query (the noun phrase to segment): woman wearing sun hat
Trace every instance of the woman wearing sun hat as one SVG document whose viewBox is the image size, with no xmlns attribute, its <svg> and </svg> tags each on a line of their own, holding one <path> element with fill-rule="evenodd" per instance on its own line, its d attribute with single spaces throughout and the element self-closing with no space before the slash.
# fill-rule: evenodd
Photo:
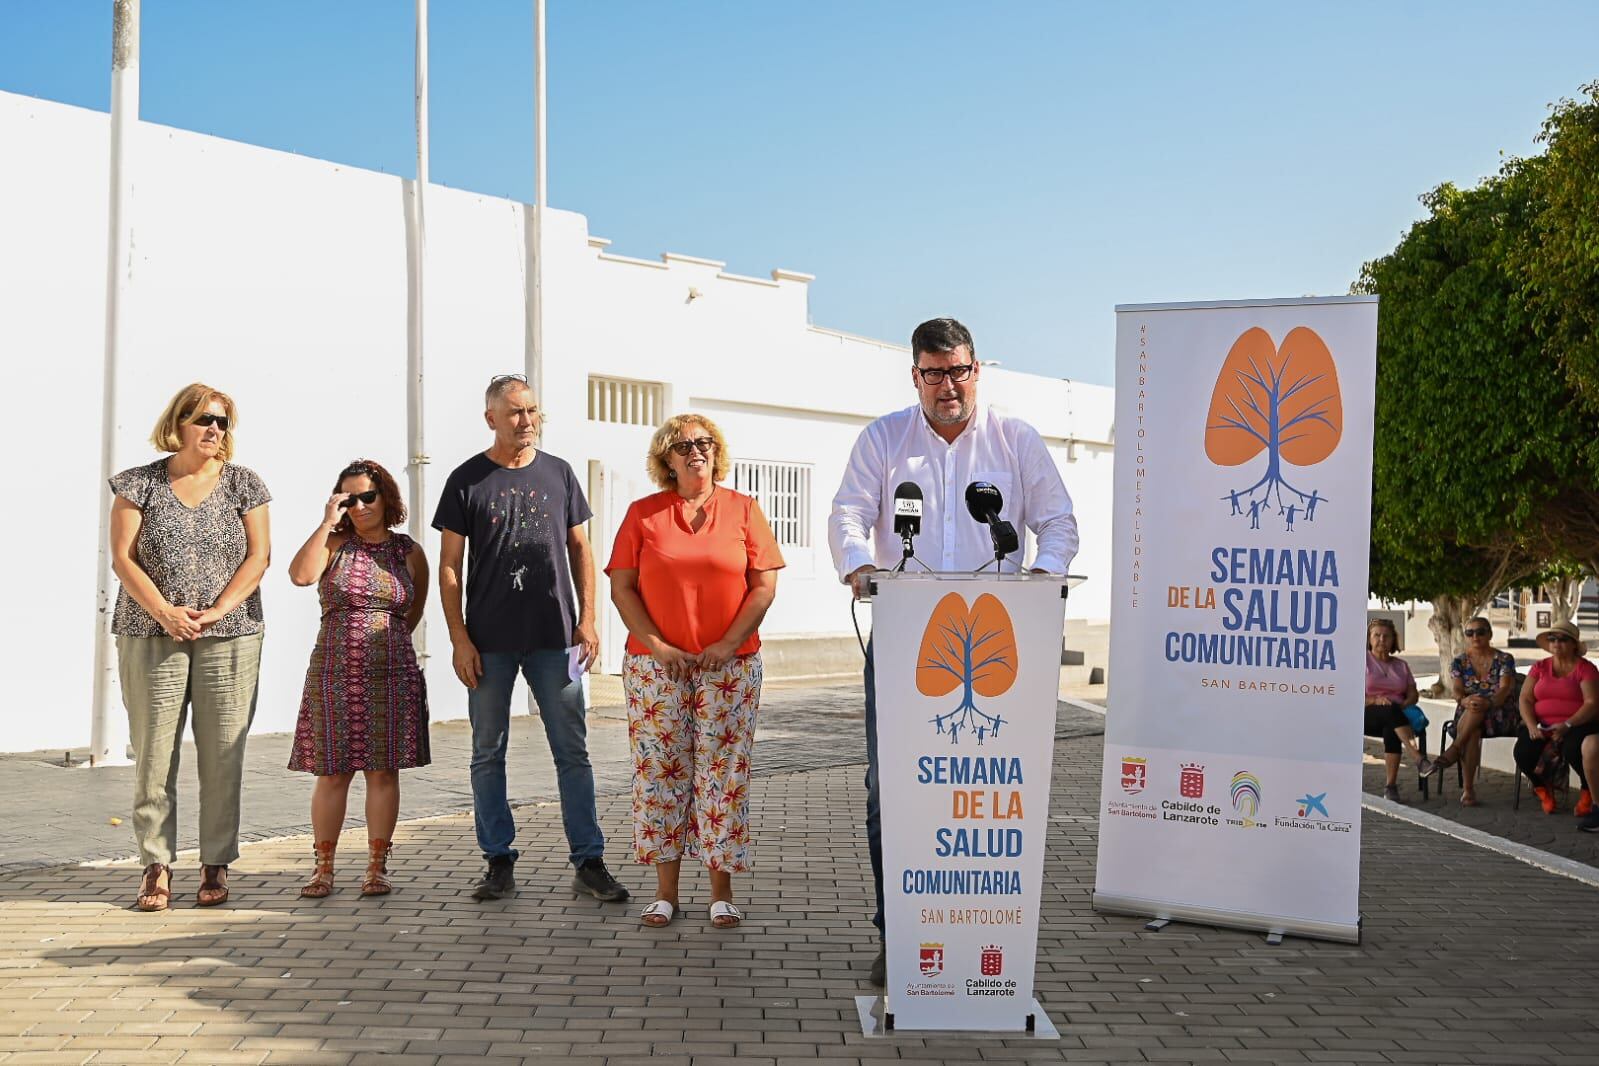
<svg viewBox="0 0 1599 1066">
<path fill-rule="evenodd" d="M 1586 650 L 1577 627 L 1567 620 L 1542 629 L 1535 640 L 1551 656 L 1534 664 L 1529 670 L 1520 699 L 1521 726 L 1513 754 L 1519 769 L 1531 780 L 1545 813 L 1554 813 L 1556 806 L 1551 787 L 1558 766 L 1576 766 L 1583 783 L 1575 813 L 1586 823 L 1594 820 L 1592 798 L 1582 760 L 1585 747 L 1599 749 L 1599 741 L 1588 741 L 1599 732 L 1599 669 L 1585 658 Z"/>
</svg>

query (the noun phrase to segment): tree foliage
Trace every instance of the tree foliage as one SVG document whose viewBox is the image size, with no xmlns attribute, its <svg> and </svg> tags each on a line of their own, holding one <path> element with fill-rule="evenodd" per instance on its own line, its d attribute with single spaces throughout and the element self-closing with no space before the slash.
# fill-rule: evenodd
<svg viewBox="0 0 1599 1066">
<path fill-rule="evenodd" d="M 1556 103 L 1538 139 L 1548 147 L 1535 176 L 1538 209 L 1512 260 L 1537 324 L 1548 358 L 1563 368 L 1568 381 L 1588 411 L 1599 414 L 1599 80 L 1582 87 L 1582 98 Z M 1599 451 L 1599 439 L 1592 448 Z"/>
<path fill-rule="evenodd" d="M 1393 252 L 1364 266 L 1358 290 L 1380 293 L 1373 506 L 1373 592 L 1389 598 L 1431 598 L 1444 594 L 1485 598 L 1499 587 L 1537 571 L 1551 557 L 1568 553 L 1548 541 L 1549 516 L 1565 507 L 1564 493 L 1594 484 L 1586 453 L 1598 425 L 1580 409 L 1562 376 L 1550 368 L 1523 286 L 1510 267 L 1511 256 L 1541 207 L 1536 192 L 1540 159 L 1508 163 L 1502 173 L 1467 191 L 1445 184 L 1421 198 L 1430 215 L 1414 225 Z"/>
</svg>

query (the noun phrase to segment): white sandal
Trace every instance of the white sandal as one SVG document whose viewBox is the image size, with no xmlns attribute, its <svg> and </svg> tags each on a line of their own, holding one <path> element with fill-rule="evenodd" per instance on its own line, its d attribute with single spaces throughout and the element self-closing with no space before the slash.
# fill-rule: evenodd
<svg viewBox="0 0 1599 1066">
<path fill-rule="evenodd" d="M 668 926 L 675 915 L 675 907 L 671 902 L 663 899 L 655 901 L 644 908 L 640 915 L 640 920 L 645 925 L 658 928 Z"/>
<path fill-rule="evenodd" d="M 717 928 L 729 929 L 737 927 L 741 922 L 743 918 L 742 912 L 733 904 L 727 901 L 715 901 L 710 905 L 709 914 L 712 925 Z"/>
</svg>

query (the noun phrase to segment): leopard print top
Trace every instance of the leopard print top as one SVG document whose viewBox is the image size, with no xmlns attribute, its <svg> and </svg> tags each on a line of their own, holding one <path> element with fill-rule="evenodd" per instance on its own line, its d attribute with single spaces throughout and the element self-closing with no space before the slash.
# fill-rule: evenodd
<svg viewBox="0 0 1599 1066">
<path fill-rule="evenodd" d="M 113 492 L 139 508 L 142 518 L 134 556 L 169 603 L 202 610 L 210 606 L 228 585 L 246 556 L 247 542 L 242 515 L 271 500 L 263 480 L 248 468 L 226 462 L 216 487 L 195 509 L 177 499 L 167 475 L 167 458 L 121 472 L 109 480 Z M 122 588 L 118 595 L 111 631 L 118 636 L 157 637 L 166 635 L 160 624 Z M 204 633 L 212 637 L 230 637 L 256 633 L 262 629 L 263 613 L 259 588 Z"/>
</svg>

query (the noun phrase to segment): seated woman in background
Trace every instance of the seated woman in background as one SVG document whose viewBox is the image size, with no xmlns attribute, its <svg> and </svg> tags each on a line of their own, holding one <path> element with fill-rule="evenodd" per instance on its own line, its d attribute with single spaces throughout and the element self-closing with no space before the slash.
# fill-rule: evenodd
<svg viewBox="0 0 1599 1066">
<path fill-rule="evenodd" d="M 1513 754 L 1518 767 L 1530 780 L 1546 814 L 1555 813 L 1556 804 L 1551 787 L 1566 765 L 1576 766 L 1584 782 L 1574 813 L 1584 820 L 1592 814 L 1593 806 L 1589 784 L 1581 764 L 1580 750 L 1585 738 L 1599 726 L 1599 668 L 1584 658 L 1586 650 L 1577 627 L 1569 621 L 1557 623 L 1537 634 L 1538 645 L 1550 653 L 1550 658 L 1536 662 L 1529 670 L 1520 696 L 1521 725 Z"/>
<path fill-rule="evenodd" d="M 1466 623 L 1467 650 L 1452 661 L 1450 671 L 1453 694 L 1457 702 L 1455 742 L 1434 761 L 1435 770 L 1461 763 L 1463 783 L 1459 804 L 1467 807 L 1476 806 L 1475 786 L 1483 739 L 1514 736 L 1519 720 L 1515 697 L 1516 668 L 1514 659 L 1509 653 L 1491 647 L 1492 627 L 1485 617 L 1477 616 Z"/>
<path fill-rule="evenodd" d="M 1397 633 L 1391 621 L 1385 618 L 1374 618 L 1368 624 L 1368 652 L 1366 660 L 1365 736 L 1382 737 L 1384 743 L 1385 779 L 1384 798 L 1399 802 L 1398 775 L 1402 750 L 1408 749 L 1419 773 L 1425 775 L 1432 772 L 1432 762 L 1421 755 L 1404 708 L 1418 702 L 1417 686 L 1408 664 L 1393 654 L 1398 644 Z"/>
</svg>

